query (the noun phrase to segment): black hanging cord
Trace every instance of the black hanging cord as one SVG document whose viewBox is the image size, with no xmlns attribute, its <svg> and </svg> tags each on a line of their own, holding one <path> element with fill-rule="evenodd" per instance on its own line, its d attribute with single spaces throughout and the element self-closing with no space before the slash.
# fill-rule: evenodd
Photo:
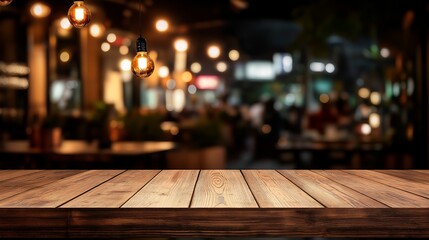
<svg viewBox="0 0 429 240">
<path fill-rule="evenodd" d="M 140 0 L 139 7 L 139 29 L 140 37 L 142 37 L 142 15 L 141 17 L 142 10 L 143 0 Z"/>
<path fill-rule="evenodd" d="M 139 31 L 140 35 L 138 39 L 137 38 L 136 48 L 137 52 L 147 52 L 147 45 L 146 41 L 142 36 L 142 24 L 141 15 L 143 8 L 142 9 L 143 4 L 143 0 L 140 0 L 139 11 Z"/>
</svg>

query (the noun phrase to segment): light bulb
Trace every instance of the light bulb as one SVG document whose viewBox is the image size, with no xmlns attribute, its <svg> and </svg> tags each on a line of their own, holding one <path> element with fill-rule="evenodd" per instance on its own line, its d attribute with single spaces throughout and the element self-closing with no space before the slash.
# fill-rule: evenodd
<svg viewBox="0 0 429 240">
<path fill-rule="evenodd" d="M 6 6 L 10 4 L 13 0 L 0 0 L 0 6 Z"/>
<path fill-rule="evenodd" d="M 137 77 L 141 78 L 148 77 L 153 73 L 155 66 L 154 62 L 150 57 L 147 52 L 146 41 L 144 38 L 140 37 L 137 40 L 137 53 L 132 62 L 132 71 Z"/>
<path fill-rule="evenodd" d="M 91 13 L 89 9 L 84 5 L 84 1 L 74 1 L 74 3 L 69 9 L 68 14 L 68 18 L 70 22 L 74 27 L 79 28 L 85 27 L 90 21 L 91 15 Z"/>
</svg>

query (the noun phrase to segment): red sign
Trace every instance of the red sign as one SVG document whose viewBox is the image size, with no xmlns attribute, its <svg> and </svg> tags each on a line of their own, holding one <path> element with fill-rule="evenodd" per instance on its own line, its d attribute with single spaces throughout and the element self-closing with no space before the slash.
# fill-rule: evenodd
<svg viewBox="0 0 429 240">
<path fill-rule="evenodd" d="M 218 76 L 214 75 L 201 75 L 196 78 L 195 83 L 196 87 L 200 90 L 213 90 L 217 89 L 220 83 L 220 79 Z"/>
</svg>

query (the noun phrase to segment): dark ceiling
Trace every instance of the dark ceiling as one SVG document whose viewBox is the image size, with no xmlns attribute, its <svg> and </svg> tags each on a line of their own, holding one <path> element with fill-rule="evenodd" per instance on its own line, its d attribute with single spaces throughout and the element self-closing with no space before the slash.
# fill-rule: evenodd
<svg viewBox="0 0 429 240">
<path fill-rule="evenodd" d="M 157 44 L 163 44 L 178 36 L 185 36 L 196 42 L 211 42 L 221 41 L 232 46 L 239 45 L 246 50 L 257 54 L 267 49 L 288 49 L 296 40 L 300 32 L 306 32 L 301 26 L 311 26 L 311 31 L 307 35 L 314 34 L 314 41 L 320 41 L 316 37 L 322 37 L 334 34 L 342 35 L 352 30 L 360 36 L 376 37 L 378 41 L 390 41 L 395 42 L 394 36 L 401 32 L 405 12 L 409 10 L 419 11 L 423 7 L 427 6 L 427 0 L 295 0 L 282 1 L 278 0 L 184 0 L 177 1 L 165 0 L 86 0 L 85 4 L 94 6 L 93 20 L 102 22 L 109 28 L 119 29 L 137 33 L 141 31 L 148 39 Z M 64 16 L 73 1 L 69 0 L 45 0 L 54 10 L 50 20 Z M 167 18 L 171 24 L 171 32 L 162 34 L 156 32 L 153 26 L 158 18 Z M 28 13 L 27 8 L 33 1 L 15 0 L 9 7 L 10 11 Z M 142 10 L 139 15 L 140 6 Z"/>
</svg>

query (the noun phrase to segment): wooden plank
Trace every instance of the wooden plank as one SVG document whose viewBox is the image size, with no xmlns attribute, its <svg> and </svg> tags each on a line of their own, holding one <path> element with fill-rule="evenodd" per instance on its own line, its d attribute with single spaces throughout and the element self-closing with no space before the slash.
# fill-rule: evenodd
<svg viewBox="0 0 429 240">
<path fill-rule="evenodd" d="M 425 174 L 429 174 L 429 170 L 413 170 L 416 172 L 424 173 Z"/>
<path fill-rule="evenodd" d="M 157 174 L 161 171 L 159 170 L 129 170 L 127 171 L 84 194 L 76 198 L 62 206 L 68 208 L 72 207 L 75 208 L 110 208 L 119 207 L 122 205 L 138 191 Z"/>
<path fill-rule="evenodd" d="M 42 171 L 40 170 L 0 170 L 0 181 L 3 181 L 9 179 L 26 175 L 37 172 Z"/>
<path fill-rule="evenodd" d="M 281 170 L 280 173 L 307 193 L 326 207 L 335 208 L 383 208 L 387 206 L 338 183 L 308 170 Z"/>
<path fill-rule="evenodd" d="M 0 207 L 7 208 L 42 208 L 57 207 L 74 198 L 117 175 L 123 172 L 123 170 L 90 170 L 92 171 L 87 171 L 68 177 L 52 183 L 33 189 L 27 191 L 6 199 L 0 200 Z M 49 174 L 49 170 L 44 173 Z"/>
<path fill-rule="evenodd" d="M 0 200 L 13 196 L 38 187 L 43 186 L 67 177 L 83 172 L 82 170 L 51 170 L 49 171 L 40 171 L 25 175 L 17 177 L 4 181 L 0 182 Z M 22 170 L 16 170 L 20 172 Z"/>
<path fill-rule="evenodd" d="M 10 239 L 14 238 L 23 239 L 65 239 L 68 235 L 68 219 L 69 213 L 63 209 L 37 209 L 33 208 L 29 209 L 14 208 L 12 209 L 0 208 L 0 239 Z"/>
<path fill-rule="evenodd" d="M 426 184 L 429 184 L 429 174 L 427 174 L 420 172 L 416 171 L 398 170 L 377 170 L 377 172 L 390 175 L 408 180 L 415 182 Z"/>
<path fill-rule="evenodd" d="M 360 176 L 365 178 L 371 180 L 400 189 L 404 191 L 410 192 L 423 197 L 429 198 L 429 183 L 421 183 L 408 180 L 390 175 L 385 174 L 373 171 L 365 170 L 348 170 L 346 172 Z M 428 179 L 429 181 L 429 174 Z"/>
<path fill-rule="evenodd" d="M 239 170 L 202 170 L 198 179 L 191 205 L 192 208 L 234 208 L 257 208 L 258 206 L 247 184 Z"/>
<path fill-rule="evenodd" d="M 147 207 L 170 208 L 189 208 L 190 203 L 199 172 L 199 170 L 163 170 L 150 182 L 128 201 L 122 207 Z"/>
<path fill-rule="evenodd" d="M 332 170 L 326 171 L 316 170 L 315 172 L 323 176 L 327 177 L 344 185 L 370 197 L 391 207 L 396 208 L 417 208 L 421 207 L 425 208 L 429 207 L 429 199 L 424 198 L 389 186 L 348 173 L 343 171 L 337 170 Z"/>
<path fill-rule="evenodd" d="M 293 208 L 291 207 L 300 208 L 322 208 L 323 206 L 283 176 L 274 170 L 242 170 L 243 174 L 260 207 L 263 208 Z"/>
<path fill-rule="evenodd" d="M 88 238 L 115 238 L 132 239 L 150 237 L 158 238 L 163 237 L 167 238 L 196 237 L 204 238 L 247 237 L 278 237 L 282 238 L 289 237 L 376 237 L 429 237 L 429 208 L 415 209 L 368 208 L 260 208 L 216 208 L 212 209 L 204 208 L 136 208 L 120 209 L 110 208 L 108 209 L 71 209 L 69 233 L 70 238 L 77 239 Z"/>
</svg>

